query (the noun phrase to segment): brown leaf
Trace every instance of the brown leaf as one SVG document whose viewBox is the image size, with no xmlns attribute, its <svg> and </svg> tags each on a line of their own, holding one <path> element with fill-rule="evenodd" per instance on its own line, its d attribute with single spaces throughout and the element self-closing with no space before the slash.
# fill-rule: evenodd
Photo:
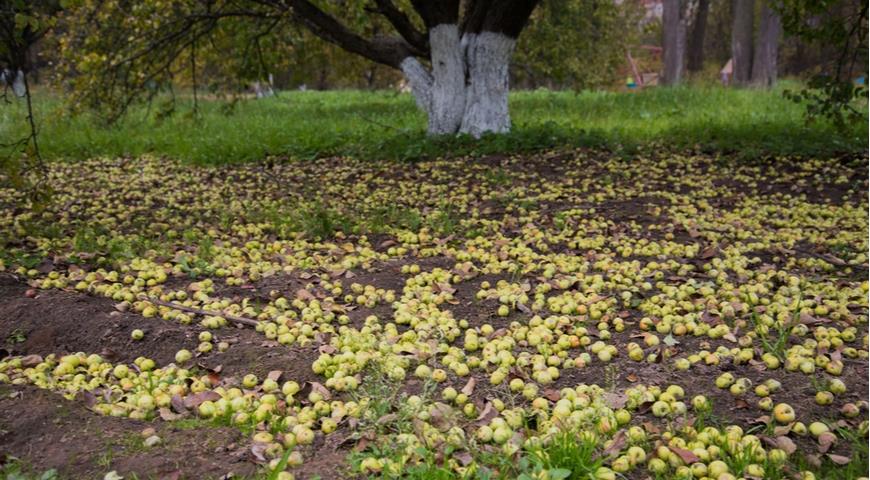
<svg viewBox="0 0 870 480">
<path fill-rule="evenodd" d="M 818 449 L 820 453 L 826 453 L 836 442 L 836 437 L 833 433 L 829 432 L 825 432 L 818 436 L 819 447 Z"/>
<path fill-rule="evenodd" d="M 264 455 L 269 443 L 258 442 L 254 442 L 251 447 L 251 452 L 254 457 L 256 462 L 260 463 L 260 462 L 264 463 L 268 460 Z"/>
<path fill-rule="evenodd" d="M 457 460 L 463 467 L 467 466 L 472 463 L 473 459 L 472 455 L 466 451 L 462 451 L 460 452 L 455 452 L 451 454 L 452 458 Z"/>
<path fill-rule="evenodd" d="M 656 434 L 660 433 L 661 430 L 656 425 L 651 422 L 647 421 L 642 423 L 643 426 L 646 431 L 651 434 Z"/>
<path fill-rule="evenodd" d="M 825 260 L 832 264 L 840 266 L 848 264 L 847 263 L 847 262 L 840 258 L 828 253 L 825 254 L 819 255 Z"/>
<path fill-rule="evenodd" d="M 280 370 L 272 370 L 274 371 L 270 371 L 267 375 L 266 378 L 276 382 L 278 382 L 283 372 Z"/>
<path fill-rule="evenodd" d="M 222 397 L 217 393 L 210 390 L 200 392 L 184 397 L 183 402 L 184 406 L 188 409 L 193 409 L 197 407 L 201 404 L 206 401 L 215 401 L 220 399 Z"/>
<path fill-rule="evenodd" d="M 331 394 L 329 390 L 324 386 L 320 383 L 316 382 L 307 382 L 310 386 L 312 391 L 320 393 L 324 401 L 329 401 L 331 398 Z"/>
<path fill-rule="evenodd" d="M 553 402 L 556 402 L 561 399 L 561 395 L 559 391 L 551 388 L 550 388 L 543 390 L 543 397 Z"/>
<path fill-rule="evenodd" d="M 637 374 L 631 373 L 626 376 L 626 380 L 630 382 L 637 382 L 638 380 Z"/>
<path fill-rule="evenodd" d="M 170 403 L 172 407 L 176 412 L 180 413 L 184 413 L 188 410 L 184 403 L 183 398 L 179 395 L 172 395 Z"/>
<path fill-rule="evenodd" d="M 801 312 L 799 319 L 799 322 L 806 325 L 811 325 L 820 323 L 824 323 L 823 321 L 805 312 Z"/>
<path fill-rule="evenodd" d="M 398 420 L 398 414 L 394 413 L 391 413 L 383 415 L 375 422 L 379 425 L 382 425 L 390 423 L 395 421 Z"/>
<path fill-rule="evenodd" d="M 796 445 L 789 437 L 785 436 L 780 436 L 775 439 L 776 447 L 784 451 L 789 455 L 793 454 L 796 450 Z"/>
<path fill-rule="evenodd" d="M 768 424 L 771 420 L 770 416 L 766 415 L 764 415 L 750 421 L 750 424 Z"/>
<path fill-rule="evenodd" d="M 27 368 L 34 367 L 43 361 L 43 357 L 39 355 L 35 354 L 31 354 L 21 358 L 21 363 L 22 367 Z"/>
<path fill-rule="evenodd" d="M 159 409 L 159 414 L 161 418 L 166 421 L 172 421 L 180 419 L 184 417 L 185 415 L 178 413 L 174 413 L 168 408 L 164 407 Z"/>
<path fill-rule="evenodd" d="M 441 402 L 435 402 L 430 409 L 430 416 L 429 423 L 434 427 L 442 432 L 448 430 L 452 425 L 450 419 L 452 408 L 448 405 Z"/>
<path fill-rule="evenodd" d="M 610 445 L 602 451 L 602 456 L 615 456 L 619 454 L 619 453 L 625 445 L 627 440 L 626 433 L 625 429 L 620 429 L 614 437 Z"/>
<path fill-rule="evenodd" d="M 473 392 L 476 385 L 476 379 L 473 377 L 471 377 L 466 384 L 461 390 L 461 393 L 465 394 L 467 396 L 471 396 Z"/>
<path fill-rule="evenodd" d="M 812 454 L 808 454 L 804 457 L 808 464 L 812 466 L 817 468 L 821 467 L 821 459 L 819 455 Z"/>
<path fill-rule="evenodd" d="M 603 396 L 604 401 L 610 408 L 615 410 L 623 408 L 627 402 L 628 398 L 626 394 L 622 393 L 606 392 Z"/>
<path fill-rule="evenodd" d="M 517 303 L 517 309 L 523 313 L 528 314 L 532 313 L 532 310 L 524 304 L 522 303 Z"/>
<path fill-rule="evenodd" d="M 476 425 L 484 425 L 489 423 L 493 418 L 497 417 L 499 413 L 493 406 L 491 402 L 487 401 L 482 411 L 475 421 Z"/>
<path fill-rule="evenodd" d="M 833 462 L 838 465 L 846 465 L 850 463 L 851 459 L 848 457 L 840 455 L 832 454 L 827 454 L 827 457 Z"/>
<path fill-rule="evenodd" d="M 370 441 L 366 438 L 361 438 L 354 446 L 352 450 L 356 452 L 360 452 L 364 451 L 367 447 Z"/>
<path fill-rule="evenodd" d="M 326 344 L 327 345 L 321 345 L 318 349 L 319 352 L 323 354 L 330 354 L 335 353 L 337 349 L 334 346 Z"/>
<path fill-rule="evenodd" d="M 750 408 L 750 405 L 744 400 L 740 398 L 736 398 L 738 399 L 735 399 L 735 409 L 746 409 Z"/>
<path fill-rule="evenodd" d="M 704 259 L 708 259 L 712 258 L 716 256 L 718 252 L 718 248 L 715 246 L 709 246 L 700 253 L 699 258 Z"/>
<path fill-rule="evenodd" d="M 296 298 L 307 301 L 315 300 L 315 296 L 305 289 L 298 289 L 296 292 Z"/>
<path fill-rule="evenodd" d="M 689 450 L 674 446 L 668 446 L 668 448 L 682 459 L 685 464 L 689 465 L 699 461 L 700 459 L 693 453 Z"/>
</svg>

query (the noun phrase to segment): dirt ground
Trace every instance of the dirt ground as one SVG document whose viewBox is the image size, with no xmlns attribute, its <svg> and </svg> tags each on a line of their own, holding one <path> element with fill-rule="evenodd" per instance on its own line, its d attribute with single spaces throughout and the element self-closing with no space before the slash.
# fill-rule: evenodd
<svg viewBox="0 0 870 480">
<path fill-rule="evenodd" d="M 591 247 L 577 242 L 601 233 L 614 241 L 645 239 L 708 248 L 718 234 L 702 235 L 726 224 L 713 224 L 715 210 L 739 216 L 747 191 L 776 205 L 789 205 L 803 212 L 813 204 L 834 210 L 845 206 L 867 209 L 866 174 L 843 165 L 832 167 L 835 174 L 849 176 L 843 183 L 817 179 L 800 166 L 778 176 L 763 176 L 773 168 L 734 172 L 710 171 L 709 186 L 672 185 L 660 177 L 624 177 L 610 165 L 586 158 L 582 173 L 570 154 L 542 159 L 488 158 L 477 164 L 473 175 L 447 181 L 409 166 L 391 173 L 380 186 L 418 188 L 407 201 L 435 196 L 449 186 L 474 199 L 477 226 L 498 223 L 497 243 L 474 248 L 495 252 L 493 258 L 520 263 L 523 252 L 497 253 L 528 233 L 526 226 L 534 222 L 552 236 L 559 231 L 560 214 L 580 208 L 594 208 L 595 228 L 548 245 L 529 242 L 529 250 L 553 260 L 565 257 L 596 260 L 595 251 L 633 268 L 628 262 L 650 260 L 641 254 L 619 256 L 605 244 Z M 0 384 L 0 457 L 15 457 L 38 473 L 54 467 L 64 479 L 93 479 L 113 470 L 127 478 L 182 479 L 255 478 L 262 473 L 248 435 L 238 429 L 201 420 L 147 421 L 97 415 L 82 398 L 67 401 L 58 393 L 28 385 Z M 203 327 L 195 322 L 187 325 L 118 308 L 115 300 L 70 288 L 36 289 L 11 269 L 0 273 L 0 347 L 1 357 L 95 352 L 114 364 L 130 364 L 142 356 L 162 365 L 171 364 L 180 348 L 196 352 Z M 581 384 L 597 384 L 618 392 L 639 384 L 683 387 L 687 399 L 703 394 L 712 400 L 714 418 L 756 432 L 762 412 L 749 397 L 737 397 L 713 386 L 714 379 L 726 371 L 750 379 L 755 386 L 772 377 L 783 384 L 775 399 L 793 406 L 799 419 L 814 419 L 853 428 L 867 418 L 866 403 L 857 419 L 841 419 L 837 412 L 842 405 L 868 400 L 868 359 L 841 357 L 848 391 L 837 395 L 833 406 L 821 406 L 812 401 L 818 386 L 830 378 L 820 370 L 810 375 L 724 359 L 717 365 L 694 364 L 690 371 L 679 371 L 664 363 L 635 362 L 626 356 L 627 344 L 640 341 L 637 328 L 645 314 L 634 307 L 618 307 L 619 315 L 628 327 L 607 340 L 621 353 L 606 364 L 595 362 L 583 369 L 566 369 L 555 382 L 541 389 L 545 394 Z M 330 340 L 329 335 L 307 344 L 282 345 L 250 327 L 231 325 L 213 330 L 215 344 L 227 341 L 229 349 L 195 355 L 195 368 L 231 385 L 250 372 L 262 379 L 274 371 L 301 384 L 324 381 L 311 367 Z M 780 245 L 741 255 L 761 258 L 748 268 L 781 268 L 815 281 L 852 287 L 867 279 L 867 261 L 857 262 L 846 273 L 839 263 L 834 270 L 816 269 L 807 259 L 830 259 L 836 252 L 815 233 L 803 233 L 773 217 L 770 232 L 794 236 L 791 254 L 782 254 Z M 412 275 L 401 269 L 416 264 L 422 272 L 455 268 L 462 245 L 453 232 L 444 243 L 416 244 L 404 258 L 366 260 L 337 274 L 344 286 L 357 283 L 401 295 Z M 498 334 L 528 321 L 530 314 L 518 308 L 501 317 L 498 298 L 477 299 L 481 282 L 528 280 L 533 287 L 543 282 L 539 271 L 525 275 L 504 271 L 497 273 L 484 272 L 452 284 L 452 299 L 440 309 L 468 322 L 468 330 L 490 325 Z M 217 281 L 213 296 L 234 304 L 267 304 L 278 295 L 295 296 L 302 289 L 320 296 L 321 282 L 301 267 L 230 285 Z M 301 448 L 304 464 L 291 470 L 299 478 L 356 478 L 346 459 L 355 452 L 354 425 L 341 423 L 337 431 Z M 461 389 L 471 377 L 477 381 L 470 400 L 481 405 L 496 397 L 523 403 L 519 395 L 489 384 L 490 372 L 475 370 L 465 379 L 449 371 L 446 385 Z M 600 182 L 639 190 L 621 200 L 616 194 L 602 199 L 570 193 L 558 196 L 540 186 L 555 181 L 569 189 Z M 677 337 L 668 354 L 675 359 L 720 346 L 733 347 L 737 342 L 688 335 Z M 382 324 L 393 321 L 394 308 L 382 301 L 374 307 L 359 306 L 348 310 L 349 326 L 360 330 L 373 314 Z M 404 244 L 400 234 L 373 234 L 364 242 L 353 233 L 345 241 L 371 246 L 377 253 Z M 856 320 L 858 349 L 866 351 L 867 311 L 865 303 L 848 305 Z M 668 216 L 668 204 L 673 215 L 691 211 L 677 195 L 691 191 L 706 224 Z M 700 268 L 733 244 L 752 242 L 752 237 L 726 238 L 706 257 L 687 260 Z M 333 200 L 353 203 L 376 189 L 348 190 L 328 190 Z M 839 224 L 843 231 L 866 234 L 866 216 L 852 215 Z M 350 186 L 367 183 L 358 171 L 337 169 L 333 178 Z M 516 193 L 517 188 L 540 194 L 533 206 L 513 197 L 507 201 L 495 194 Z M 633 413 L 632 424 L 661 424 L 646 405 Z M 524 173 L 484 182 L 486 169 Z M 810 437 L 794 437 L 799 449 L 815 453 L 816 443 Z M 173 275 L 165 290 L 187 288 L 192 280 Z M 690 275 L 671 269 L 666 280 L 676 285 L 687 282 Z M 403 388 L 406 393 L 422 392 L 421 382 L 409 375 Z M 703 178 L 715 162 L 686 170 L 687 176 Z M 848 442 L 838 442 L 827 453 L 852 456 Z M 309 173 L 288 173 L 281 181 L 301 184 Z M 144 446 L 146 428 L 161 438 L 159 446 Z M 440 173 L 461 171 L 463 165 L 448 163 L 432 168 Z M 785 348 L 801 344 L 805 339 L 789 335 Z M 146 341 L 131 340 L 133 329 L 143 329 Z M 763 238 L 755 225 L 737 225 Z M 634 470 L 627 478 L 648 478 L 644 472 Z M 424 177 L 441 187 L 426 191 Z M 398 333 L 413 332 L 415 328 L 399 324 Z M 520 343 L 515 352 L 536 350 Z M 316 164 L 313 172 L 336 164 Z M 453 251 L 443 246 L 453 240 L 457 246 Z M 65 264 L 59 260 L 54 267 L 63 271 Z M 147 205 L 136 211 L 147 216 Z M 348 401 L 354 396 L 346 394 L 337 397 Z M 648 170 L 661 173 L 667 166 Z M 853 255 L 863 246 L 853 245 Z M 311 268 L 318 275 L 327 270 Z"/>
</svg>

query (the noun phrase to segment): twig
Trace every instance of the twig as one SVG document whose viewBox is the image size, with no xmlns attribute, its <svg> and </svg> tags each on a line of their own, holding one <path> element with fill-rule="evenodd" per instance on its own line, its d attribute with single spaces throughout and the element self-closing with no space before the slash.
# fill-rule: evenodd
<svg viewBox="0 0 870 480">
<path fill-rule="evenodd" d="M 222 312 L 209 311 L 187 306 L 172 302 L 163 301 L 143 294 L 139 296 L 140 299 L 159 305 L 171 308 L 178 310 L 205 316 L 218 316 L 239 324 L 255 327 L 259 325 L 259 321 Z"/>
</svg>

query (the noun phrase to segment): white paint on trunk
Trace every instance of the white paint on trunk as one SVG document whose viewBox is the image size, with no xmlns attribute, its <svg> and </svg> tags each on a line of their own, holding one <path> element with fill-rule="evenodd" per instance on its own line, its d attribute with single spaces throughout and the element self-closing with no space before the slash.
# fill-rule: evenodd
<svg viewBox="0 0 870 480">
<path fill-rule="evenodd" d="M 416 58 L 409 56 L 401 62 L 400 67 L 405 77 L 415 99 L 417 106 L 431 116 L 432 92 L 432 87 L 433 81 L 432 76 L 428 71 Z"/>
<path fill-rule="evenodd" d="M 460 131 L 478 138 L 485 132 L 501 133 L 508 132 L 511 125 L 508 107 L 509 77 L 509 62 L 516 43 L 515 39 L 500 33 L 484 32 L 479 34 L 470 34 L 462 41 L 466 46 L 466 60 L 469 76 L 464 114 Z"/>
<path fill-rule="evenodd" d="M 460 43 L 459 30 L 457 24 L 441 24 L 432 28 L 429 33 L 431 52 L 432 74 L 433 82 L 431 98 L 431 108 L 429 118 L 429 134 L 452 134 L 458 131 L 462 123 L 464 113 L 466 97 L 465 64 Z"/>
</svg>

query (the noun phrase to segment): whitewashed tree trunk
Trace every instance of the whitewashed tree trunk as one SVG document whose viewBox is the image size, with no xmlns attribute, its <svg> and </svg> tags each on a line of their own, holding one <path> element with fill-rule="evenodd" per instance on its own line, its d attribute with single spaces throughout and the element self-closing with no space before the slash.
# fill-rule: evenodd
<svg viewBox="0 0 870 480">
<path fill-rule="evenodd" d="M 403 60 L 400 66 L 418 106 L 427 113 L 429 125 L 428 132 L 434 135 L 465 133 L 478 138 L 485 133 L 504 133 L 510 130 L 511 124 L 508 106 L 509 80 L 509 63 L 515 47 L 516 40 L 504 34 L 492 32 L 464 35 L 460 41 L 458 26 L 452 24 L 441 24 L 430 30 L 431 59 L 432 65 L 431 71 L 411 55 Z"/>
<path fill-rule="evenodd" d="M 457 132 L 462 124 L 466 101 L 466 67 L 460 46 L 459 28 L 454 24 L 444 24 L 434 27 L 430 32 L 431 57 L 433 82 L 429 120 L 429 134 L 449 134 Z"/>
<path fill-rule="evenodd" d="M 517 40 L 502 34 L 491 32 L 484 32 L 479 34 L 469 34 L 466 43 L 466 58 L 469 81 L 464 115 L 460 131 L 478 138 L 486 132 L 503 133 L 510 131 L 511 124 L 508 106 L 509 80 L 509 63 Z"/>
</svg>

